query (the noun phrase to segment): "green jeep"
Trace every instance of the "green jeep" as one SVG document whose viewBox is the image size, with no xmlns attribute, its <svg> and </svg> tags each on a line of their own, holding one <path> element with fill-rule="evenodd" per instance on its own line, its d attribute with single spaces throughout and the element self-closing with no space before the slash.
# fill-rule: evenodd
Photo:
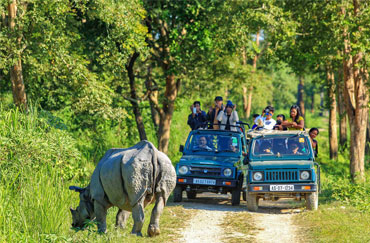
<svg viewBox="0 0 370 243">
<path fill-rule="evenodd" d="M 243 199 L 247 201 L 247 206 L 250 211 L 257 211 L 259 199 L 270 200 L 277 200 L 280 198 L 293 198 L 297 200 L 305 199 L 307 209 L 315 211 L 318 207 L 318 194 L 320 190 L 320 168 L 318 164 L 314 162 L 314 154 L 308 134 L 303 131 L 279 131 L 263 130 L 261 131 L 248 131 L 247 136 L 249 141 L 248 146 L 248 153 L 246 158 L 243 162 L 243 170 L 245 177 L 243 185 Z"/>
<path fill-rule="evenodd" d="M 246 147 L 247 143 L 244 134 L 244 129 L 238 126 L 238 131 L 212 130 L 197 130 L 191 131 L 187 139 L 185 146 L 180 146 L 180 151 L 184 154 L 176 166 L 177 182 L 174 192 L 174 201 L 178 202 L 182 201 L 182 192 L 186 191 L 188 200 L 196 198 L 197 193 L 210 192 L 225 194 L 232 193 L 232 205 L 239 205 L 240 201 L 241 189 L 243 177 L 242 170 L 244 155 L 246 155 Z"/>
</svg>

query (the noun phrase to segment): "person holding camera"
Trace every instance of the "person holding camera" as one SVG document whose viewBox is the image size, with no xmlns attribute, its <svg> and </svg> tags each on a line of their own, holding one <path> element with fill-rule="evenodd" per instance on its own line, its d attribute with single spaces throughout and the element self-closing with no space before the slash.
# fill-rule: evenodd
<svg viewBox="0 0 370 243">
<path fill-rule="evenodd" d="M 195 101 L 191 107 L 192 113 L 188 116 L 188 120 L 187 124 L 191 127 L 192 130 L 195 130 L 203 126 L 206 122 L 207 121 L 206 114 L 205 112 L 201 110 L 199 101 Z"/>
<path fill-rule="evenodd" d="M 222 130 L 226 130 L 237 131 L 236 122 L 240 121 L 236 110 L 236 105 L 235 105 L 229 100 L 227 102 L 225 110 L 221 110 L 218 115 L 217 118 L 218 122 L 219 121 L 221 131 Z"/>
<path fill-rule="evenodd" d="M 218 121 L 217 118 L 219 114 L 219 112 L 223 110 L 224 109 L 223 104 L 223 99 L 221 96 L 217 96 L 215 99 L 215 107 L 208 112 L 207 116 L 207 120 L 210 124 L 208 128 L 211 129 L 219 129 Z"/>
<path fill-rule="evenodd" d="M 256 118 L 255 122 L 256 124 L 260 123 L 258 122 L 263 123 L 263 127 L 264 129 L 273 130 L 275 125 L 276 125 L 276 122 L 272 117 L 274 113 L 274 108 L 271 106 L 267 106 L 262 112 L 262 114 L 258 117 Z"/>
<path fill-rule="evenodd" d="M 273 129 L 276 130 L 287 130 L 287 128 L 282 125 L 283 121 L 285 121 L 285 115 L 281 114 L 279 114 L 278 116 L 277 114 L 276 123 L 276 124 Z"/>
</svg>

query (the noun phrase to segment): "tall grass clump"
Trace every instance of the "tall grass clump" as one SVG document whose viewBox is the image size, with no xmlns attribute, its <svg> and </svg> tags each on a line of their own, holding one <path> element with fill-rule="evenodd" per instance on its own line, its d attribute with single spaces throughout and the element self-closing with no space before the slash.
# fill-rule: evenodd
<svg viewBox="0 0 370 243">
<path fill-rule="evenodd" d="M 27 114 L 15 109 L 6 110 L 0 106 L 0 242 L 40 241 L 56 239 L 56 235 L 64 228 L 68 228 L 64 219 L 68 217 L 68 205 L 72 205 L 70 194 L 67 190 L 70 182 L 88 174 L 82 159 L 81 153 L 77 150 L 75 141 L 66 131 L 55 128 L 44 119 L 37 110 L 32 107 Z"/>
</svg>

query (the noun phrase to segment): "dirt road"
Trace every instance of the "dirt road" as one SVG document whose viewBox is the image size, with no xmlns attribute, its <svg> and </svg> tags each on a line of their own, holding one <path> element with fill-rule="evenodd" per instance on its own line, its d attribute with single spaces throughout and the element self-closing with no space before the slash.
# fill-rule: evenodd
<svg viewBox="0 0 370 243">
<path fill-rule="evenodd" d="M 247 212 L 246 204 L 243 200 L 240 206 L 231 206 L 231 202 L 228 195 L 218 195 L 210 193 L 197 195 L 197 199 L 191 200 L 186 199 L 185 195 L 182 204 L 185 210 L 191 210 L 194 214 L 194 216 L 182 231 L 182 237 L 181 242 L 208 242 L 213 243 L 226 241 L 224 231 L 222 224 L 227 216 L 233 213 L 233 217 L 238 217 L 238 215 Z M 279 200 L 278 202 L 264 201 L 260 201 L 260 210 L 255 213 L 249 213 L 252 217 L 253 223 L 256 229 L 249 234 L 241 235 L 239 233 L 238 237 L 251 242 L 299 242 L 298 231 L 292 220 L 293 215 L 301 211 L 301 204 L 292 204 L 292 200 Z"/>
</svg>

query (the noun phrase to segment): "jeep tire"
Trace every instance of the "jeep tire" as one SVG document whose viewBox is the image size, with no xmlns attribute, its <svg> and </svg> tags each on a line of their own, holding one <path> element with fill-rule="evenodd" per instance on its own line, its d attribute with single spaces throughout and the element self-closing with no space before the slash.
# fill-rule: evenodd
<svg viewBox="0 0 370 243">
<path fill-rule="evenodd" d="M 197 195 L 196 191 L 186 191 L 187 197 L 189 199 L 195 199 L 196 197 L 196 193 Z"/>
<path fill-rule="evenodd" d="M 247 206 L 248 210 L 252 212 L 256 212 L 258 209 L 258 199 L 259 199 L 256 194 L 252 194 L 248 193 L 246 195 Z"/>
<path fill-rule="evenodd" d="M 240 205 L 240 197 L 241 191 L 239 187 L 237 187 L 233 189 L 232 192 L 232 197 L 231 202 L 232 200 L 232 206 L 235 206 Z"/>
<path fill-rule="evenodd" d="M 306 194 L 306 206 L 307 210 L 317 210 L 318 208 L 318 194 L 317 192 L 313 192 L 313 193 Z"/>
<path fill-rule="evenodd" d="M 181 202 L 182 200 L 182 190 L 181 186 L 176 186 L 174 190 L 173 197 L 173 201 L 176 202 Z"/>
</svg>

